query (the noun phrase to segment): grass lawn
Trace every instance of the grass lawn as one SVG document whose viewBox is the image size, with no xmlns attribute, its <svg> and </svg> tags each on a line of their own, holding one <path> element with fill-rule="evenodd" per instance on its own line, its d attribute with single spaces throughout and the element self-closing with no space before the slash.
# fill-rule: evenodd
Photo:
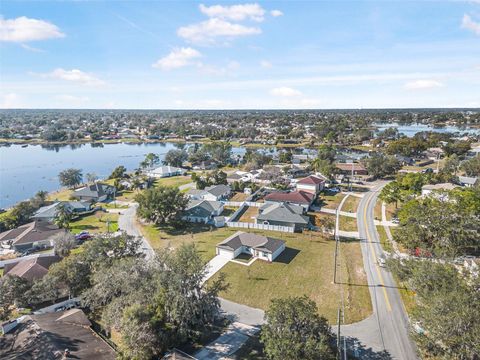
<svg viewBox="0 0 480 360">
<path fill-rule="evenodd" d="M 395 214 L 398 210 L 398 208 L 396 208 L 394 203 L 390 203 L 392 204 L 386 204 L 386 219 L 387 221 L 391 221 Z"/>
<path fill-rule="evenodd" d="M 239 222 L 250 223 L 255 223 L 255 220 L 252 218 L 257 216 L 259 212 L 259 208 L 257 207 L 252 206 L 248 206 L 241 216 L 237 221 Z"/>
<path fill-rule="evenodd" d="M 381 246 L 385 251 L 392 252 L 393 250 L 392 244 L 391 243 L 387 236 L 386 232 L 383 225 L 377 225 L 376 227 L 379 237 Z"/>
<path fill-rule="evenodd" d="M 345 231 L 358 231 L 357 228 L 357 219 L 355 218 L 344 216 L 339 216 L 339 229 Z"/>
<path fill-rule="evenodd" d="M 172 176 L 174 177 L 169 177 L 156 179 L 154 183 L 154 187 L 163 186 L 174 187 L 178 187 L 192 182 L 191 177 L 189 176 Z"/>
<path fill-rule="evenodd" d="M 327 192 L 325 193 L 321 193 L 319 197 L 319 203 L 323 208 L 332 209 L 336 209 L 345 196 L 344 194 L 340 193 Z"/>
<path fill-rule="evenodd" d="M 133 201 L 135 197 L 139 192 L 137 191 L 126 190 L 122 190 L 121 193 L 116 195 L 115 199 L 119 201 L 124 201 L 126 202 Z"/>
<path fill-rule="evenodd" d="M 236 192 L 230 199 L 230 201 L 236 202 L 240 202 L 245 201 L 248 197 L 249 195 L 244 193 L 238 192 Z"/>
<path fill-rule="evenodd" d="M 73 190 L 69 189 L 61 189 L 54 192 L 52 192 L 47 195 L 47 200 L 50 201 L 66 201 L 70 200 L 71 195 L 73 194 Z"/>
<path fill-rule="evenodd" d="M 306 295 L 316 302 L 322 315 L 326 316 L 330 322 L 336 322 L 336 316 L 342 288 L 344 293 L 346 311 L 345 318 L 347 323 L 359 321 L 367 317 L 372 311 L 369 292 L 366 283 L 366 275 L 364 271 L 360 246 L 357 241 L 345 242 L 341 243 L 337 273 L 337 281 L 345 284 L 332 284 L 333 276 L 334 254 L 335 242 L 330 240 L 315 232 L 305 232 L 301 234 L 295 234 L 259 231 L 251 231 L 263 234 L 286 241 L 286 250 L 272 263 L 257 260 L 249 267 L 229 262 L 221 271 L 226 274 L 226 278 L 230 285 L 229 289 L 219 295 L 225 298 L 243 304 L 264 309 L 268 307 L 271 299 L 281 297 Z M 212 280 L 220 275 L 216 274 Z"/>
<path fill-rule="evenodd" d="M 310 217 L 311 221 L 314 226 L 322 226 L 322 220 L 326 218 L 329 218 L 335 222 L 335 215 L 326 213 L 314 212 L 309 212 L 308 214 Z"/>
<path fill-rule="evenodd" d="M 359 204 L 361 200 L 361 198 L 354 196 L 350 195 L 346 200 L 343 205 L 341 211 L 344 211 L 354 213 L 356 212 Z"/>
<path fill-rule="evenodd" d="M 102 233 L 107 232 L 107 221 L 110 220 L 109 228 L 110 232 L 114 232 L 118 230 L 118 219 L 119 215 L 112 213 L 107 213 L 100 211 L 98 211 L 94 214 L 82 217 L 70 223 L 70 228 L 71 232 L 75 234 L 79 233 L 83 231 L 87 231 L 90 233 Z"/>
<path fill-rule="evenodd" d="M 176 248 L 183 244 L 195 243 L 198 251 L 202 254 L 203 257 L 207 262 L 215 256 L 215 246 L 224 239 L 238 231 L 239 229 L 225 227 L 217 229 L 206 225 L 189 223 L 186 228 L 177 230 L 169 228 L 164 228 L 160 229 L 153 225 L 146 225 L 139 223 L 142 232 L 153 248 L 158 249 L 169 247 Z"/>
<path fill-rule="evenodd" d="M 103 208 L 108 209 L 126 209 L 129 207 L 126 205 L 115 204 L 114 202 L 109 202 L 111 203 L 101 204 L 102 209 Z"/>
<path fill-rule="evenodd" d="M 223 216 L 228 217 L 232 215 L 238 208 L 235 207 L 225 206 L 223 212 L 220 214 Z"/>
</svg>

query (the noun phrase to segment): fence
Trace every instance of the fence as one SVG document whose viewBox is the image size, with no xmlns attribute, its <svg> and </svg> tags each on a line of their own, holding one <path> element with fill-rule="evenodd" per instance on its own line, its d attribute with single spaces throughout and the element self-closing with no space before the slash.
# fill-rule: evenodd
<svg viewBox="0 0 480 360">
<path fill-rule="evenodd" d="M 243 228 L 248 229 L 257 229 L 282 232 L 293 233 L 295 228 L 291 227 L 274 225 L 258 224 L 253 223 L 235 222 L 231 222 L 229 221 L 225 223 L 227 227 Z"/>
<path fill-rule="evenodd" d="M 225 201 L 223 202 L 224 206 L 226 206 L 241 207 L 245 205 L 247 206 L 256 207 L 260 207 L 265 204 L 263 203 L 257 202 L 241 201 L 243 202 Z"/>
</svg>

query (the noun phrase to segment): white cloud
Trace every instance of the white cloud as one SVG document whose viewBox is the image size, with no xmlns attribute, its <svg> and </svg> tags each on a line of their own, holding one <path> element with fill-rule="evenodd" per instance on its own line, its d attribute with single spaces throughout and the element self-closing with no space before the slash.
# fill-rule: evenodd
<svg viewBox="0 0 480 360">
<path fill-rule="evenodd" d="M 201 12 L 211 18 L 229 19 L 235 21 L 241 21 L 247 19 L 259 22 L 263 21 L 264 19 L 265 10 L 257 3 L 253 3 L 249 4 L 241 4 L 228 6 L 216 5 L 210 6 L 206 6 L 201 3 L 199 7 Z"/>
<path fill-rule="evenodd" d="M 5 109 L 19 108 L 22 107 L 22 103 L 20 97 L 15 93 L 9 93 L 2 96 L 2 100 L 0 104 L 0 108 Z"/>
<path fill-rule="evenodd" d="M 71 105 L 74 106 L 86 103 L 90 100 L 88 97 L 82 96 L 76 96 L 64 94 L 60 95 L 55 96 L 55 99 L 67 105 Z"/>
<path fill-rule="evenodd" d="M 24 16 L 13 19 L 6 19 L 0 18 L 0 41 L 11 42 L 25 42 L 43 40 L 54 38 L 61 38 L 66 36 L 64 35 L 57 26 L 49 22 L 41 20 L 28 18 Z"/>
<path fill-rule="evenodd" d="M 271 68 L 272 66 L 271 62 L 270 62 L 266 60 L 261 60 L 260 62 L 260 66 L 263 68 Z"/>
<path fill-rule="evenodd" d="M 427 89 L 443 87 L 444 85 L 445 84 L 435 80 L 424 79 L 420 80 L 416 80 L 405 83 L 404 88 L 410 90 Z"/>
<path fill-rule="evenodd" d="M 240 64 L 236 61 L 231 61 L 225 66 L 219 67 L 202 63 L 199 63 L 198 66 L 201 72 L 202 72 L 209 75 L 219 75 L 217 76 L 233 75 L 236 69 L 237 70 L 240 66 Z"/>
<path fill-rule="evenodd" d="M 51 78 L 74 82 L 89 86 L 100 86 L 106 83 L 93 75 L 82 71 L 77 69 L 67 70 L 60 68 L 58 68 L 50 73 L 39 75 L 45 78 Z"/>
<path fill-rule="evenodd" d="M 236 24 L 217 18 L 211 18 L 211 19 L 198 23 L 179 28 L 177 32 L 178 36 L 190 42 L 203 45 L 214 44 L 217 38 L 232 39 L 236 37 L 253 35 L 262 33 L 261 28 L 246 26 L 240 24 Z"/>
<path fill-rule="evenodd" d="M 45 51 L 41 49 L 30 46 L 26 44 L 20 44 L 20 46 L 26 50 L 33 52 L 42 53 L 46 52 Z"/>
<path fill-rule="evenodd" d="M 274 17 L 276 17 L 283 16 L 283 12 L 279 10 L 273 10 L 269 13 Z"/>
<path fill-rule="evenodd" d="M 302 95 L 302 93 L 298 90 L 288 87 L 278 87 L 270 90 L 270 94 L 274 96 L 285 97 L 293 97 Z"/>
<path fill-rule="evenodd" d="M 465 14 L 463 17 L 462 22 L 462 28 L 467 29 L 475 33 L 475 34 L 480 36 L 480 22 L 477 22 L 472 19 L 469 15 Z"/>
<path fill-rule="evenodd" d="M 189 47 L 184 47 L 180 48 L 177 48 L 173 50 L 166 56 L 160 59 L 155 63 L 151 66 L 165 70 L 170 70 L 179 68 L 193 64 L 192 60 L 201 57 L 201 53 L 194 49 Z"/>
</svg>

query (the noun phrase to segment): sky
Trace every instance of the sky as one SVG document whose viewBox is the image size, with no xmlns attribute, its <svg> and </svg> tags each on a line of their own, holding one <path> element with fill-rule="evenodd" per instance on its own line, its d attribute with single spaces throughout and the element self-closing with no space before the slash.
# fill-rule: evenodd
<svg viewBox="0 0 480 360">
<path fill-rule="evenodd" d="M 294 109 L 480 107 L 480 1 L 286 1 L 232 2 L 154 1 L 16 1 L 2 0 L 0 11 L 0 108 L 175 109 Z"/>
</svg>

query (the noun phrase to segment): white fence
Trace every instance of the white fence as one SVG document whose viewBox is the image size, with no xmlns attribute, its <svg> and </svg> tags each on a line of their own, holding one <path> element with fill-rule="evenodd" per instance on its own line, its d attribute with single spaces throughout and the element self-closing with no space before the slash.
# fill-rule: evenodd
<svg viewBox="0 0 480 360">
<path fill-rule="evenodd" d="M 225 201 L 222 203 L 226 206 L 240 207 L 244 206 L 259 207 L 263 206 L 266 203 L 255 202 L 241 201 L 243 202 Z"/>
<path fill-rule="evenodd" d="M 230 222 L 226 222 L 226 226 L 229 227 L 241 228 L 252 229 L 257 229 L 282 232 L 293 233 L 295 228 L 291 227 L 274 225 L 258 224 L 252 223 L 236 222 L 232 222 L 228 221 Z"/>
</svg>

